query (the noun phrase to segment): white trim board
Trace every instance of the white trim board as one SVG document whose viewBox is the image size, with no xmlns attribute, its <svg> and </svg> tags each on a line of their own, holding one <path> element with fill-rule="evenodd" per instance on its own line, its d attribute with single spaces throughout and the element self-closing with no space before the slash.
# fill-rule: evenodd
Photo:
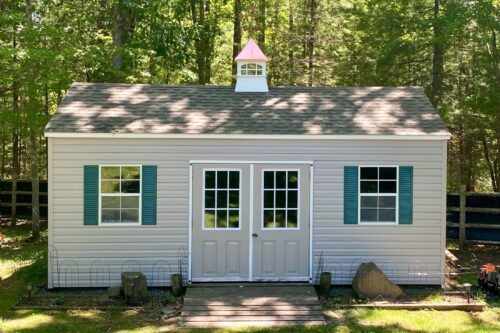
<svg viewBox="0 0 500 333">
<path fill-rule="evenodd" d="M 239 160 L 190 160 L 189 164 L 250 164 L 291 164 L 300 165 L 311 164 L 311 165 L 315 162 L 311 161 L 281 161 L 277 160 L 269 161 L 261 161 Z"/>
<path fill-rule="evenodd" d="M 249 259 L 248 265 L 249 265 L 248 269 L 249 275 L 248 279 L 250 282 L 253 281 L 253 253 L 254 249 L 253 242 L 253 238 L 252 233 L 253 235 L 254 219 L 254 164 L 250 164 L 250 176 L 249 174 L 250 182 L 250 190 L 249 188 L 250 193 L 249 208 L 249 235 L 248 233 L 249 241 Z"/>
<path fill-rule="evenodd" d="M 193 219 L 192 208 L 193 186 L 192 182 L 193 172 L 193 166 L 191 162 L 189 165 L 189 188 L 188 201 L 189 199 L 188 207 L 189 211 L 188 212 L 188 264 L 188 284 L 192 284 L 192 229 Z"/>
<path fill-rule="evenodd" d="M 311 163 L 309 167 L 309 178 L 310 182 L 309 209 L 309 283 L 314 285 L 313 276 L 313 232 L 314 224 L 313 226 L 314 216 L 314 211 L 313 207 L 314 203 L 314 165 Z"/>
<path fill-rule="evenodd" d="M 378 140 L 407 141 L 415 140 L 419 141 L 438 140 L 450 140 L 451 134 L 445 134 L 397 135 L 316 135 L 306 134 L 302 135 L 298 134 L 289 135 L 255 134 L 170 134 L 148 133 L 82 133 L 44 132 L 45 137 L 76 138 L 109 138 L 124 139 L 128 138 L 139 139 L 213 139 L 221 139 L 264 140 Z"/>
</svg>

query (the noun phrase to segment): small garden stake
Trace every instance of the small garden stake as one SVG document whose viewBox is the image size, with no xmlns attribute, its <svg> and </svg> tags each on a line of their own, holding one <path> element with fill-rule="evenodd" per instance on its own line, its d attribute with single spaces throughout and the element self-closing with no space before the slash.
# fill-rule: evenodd
<svg viewBox="0 0 500 333">
<path fill-rule="evenodd" d="M 28 292 L 28 298 L 31 302 L 33 287 L 33 286 L 32 282 L 28 282 L 26 288 Z"/>
<path fill-rule="evenodd" d="M 471 287 L 472 285 L 469 283 L 464 283 L 463 286 L 465 288 L 467 296 L 467 303 L 471 304 L 470 303 Z"/>
</svg>

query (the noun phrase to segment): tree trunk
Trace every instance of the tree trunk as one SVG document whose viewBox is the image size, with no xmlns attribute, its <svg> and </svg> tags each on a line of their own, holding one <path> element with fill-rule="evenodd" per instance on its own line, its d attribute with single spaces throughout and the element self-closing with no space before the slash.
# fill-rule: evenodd
<svg viewBox="0 0 500 333">
<path fill-rule="evenodd" d="M 314 82 L 314 71 L 313 73 L 314 65 L 314 50 L 316 34 L 317 22 L 317 0 L 310 0 L 309 17 L 309 31 L 307 41 L 307 47 L 308 69 L 309 70 L 308 77 L 308 86 L 312 86 Z"/>
<path fill-rule="evenodd" d="M 47 120 L 49 117 L 49 92 L 48 85 L 46 82 L 44 85 L 44 109 L 45 115 L 47 116 Z M 48 138 L 45 138 L 44 140 L 45 150 L 44 148 L 45 157 L 44 162 L 45 166 L 45 170 L 48 170 Z"/>
<path fill-rule="evenodd" d="M 497 161 L 493 161 L 491 157 L 486 137 L 483 135 L 482 139 L 481 139 L 483 147 L 483 153 L 489 172 L 492 185 L 492 188 L 494 192 L 499 192 L 500 190 L 499 178 L 500 174 L 500 170 L 497 169 L 498 165 Z"/>
<path fill-rule="evenodd" d="M 258 5 L 258 10 L 257 21 L 258 29 L 257 42 L 260 48 L 265 52 L 265 41 L 266 19 L 266 0 L 259 0 Z M 276 7 L 279 4 L 275 4 Z"/>
<path fill-rule="evenodd" d="M 433 45 L 434 49 L 433 54 L 432 86 L 432 100 L 433 104 L 437 107 L 440 101 L 441 95 L 442 83 L 443 61 L 443 42 L 441 36 L 442 32 L 439 13 L 440 7 L 440 0 L 434 0 L 434 17 L 433 28 L 434 38 Z"/>
<path fill-rule="evenodd" d="M 241 41 L 242 37 L 241 24 L 241 0 L 235 0 L 234 5 L 234 9 L 233 32 L 233 42 L 232 57 L 233 55 L 232 62 L 232 82 L 233 86 L 236 83 L 237 65 L 234 60 L 239 53 L 241 49 Z"/>
<path fill-rule="evenodd" d="M 130 28 L 131 22 L 131 11 L 127 7 L 124 2 L 125 1 L 119 0 L 115 5 L 113 11 L 112 43 L 116 49 L 112 58 L 112 62 L 114 67 L 119 70 L 123 70 L 124 64 L 124 54 L 122 48 L 125 42 Z"/>
<path fill-rule="evenodd" d="M 273 32 L 271 35 L 271 39 L 269 45 L 269 52 L 272 52 L 267 73 L 268 73 L 268 83 L 271 85 L 279 85 L 278 81 L 282 78 L 279 75 L 278 69 L 276 65 L 280 60 L 281 56 L 274 52 L 277 48 L 276 37 L 276 31 L 279 31 L 279 17 L 280 7 L 277 3 L 274 7 L 272 16 L 271 21 L 271 29 Z"/>
<path fill-rule="evenodd" d="M 16 207 L 17 199 L 17 195 L 15 192 L 17 189 L 17 179 L 19 175 L 19 141 L 18 128 L 19 124 L 18 120 L 19 108 L 19 90 L 17 78 L 17 74 L 14 73 L 12 88 L 12 110 L 14 119 L 13 123 L 12 158 L 12 175 L 11 214 L 11 226 L 15 226 L 17 223 L 17 205 Z M 17 48 L 17 40 L 16 36 L 17 30 L 17 26 L 14 26 L 13 49 Z M 14 64 L 17 60 L 17 57 L 18 56 L 14 55 L 13 60 Z"/>
<path fill-rule="evenodd" d="M 38 136 L 35 123 L 30 128 L 30 154 L 31 158 L 30 161 L 32 192 L 32 239 L 35 240 L 39 238 L 40 224 L 40 214 L 39 191 L 39 161 L 38 140 Z"/>
<path fill-rule="evenodd" d="M 2 150 L 1 152 L 2 156 L 0 174 L 0 179 L 4 179 L 5 178 L 6 168 L 6 157 L 7 153 L 6 148 L 6 133 L 7 129 L 6 126 L 6 122 L 2 122 Z M 7 110 L 8 106 L 7 97 L 5 96 L 4 97 L 4 101 L 5 107 Z"/>
<path fill-rule="evenodd" d="M 0 179 L 4 179 L 5 177 L 5 165 L 6 157 L 5 159 L 6 153 L 6 149 L 5 132 L 6 130 L 4 122 L 2 125 L 2 156 L 0 174 Z"/>
<path fill-rule="evenodd" d="M 289 42 L 288 46 L 289 50 L 288 55 L 288 63 L 289 77 L 288 79 L 289 85 L 294 85 L 295 79 L 295 72 L 294 67 L 295 63 L 294 54 L 294 44 L 293 37 L 295 36 L 294 31 L 294 5 L 292 1 L 293 0 L 289 0 L 289 18 L 288 25 L 289 35 L 288 42 Z"/>
<path fill-rule="evenodd" d="M 210 67 L 211 63 L 213 47 L 213 36 L 212 28 L 209 22 L 206 21 L 206 16 L 210 11 L 210 0 L 198 0 L 200 1 L 191 0 L 190 3 L 193 26 L 201 27 L 195 40 L 195 48 L 198 77 L 198 84 L 205 84 L 210 83 L 211 75 L 211 71 Z M 197 3 L 199 4 L 199 8 L 197 8 Z"/>
<path fill-rule="evenodd" d="M 38 126 L 37 117 L 38 107 L 39 105 L 36 100 L 37 98 L 34 92 L 29 92 L 27 101 L 29 106 L 28 109 L 29 114 L 27 115 L 29 120 L 31 120 L 28 125 L 30 134 L 29 141 L 29 161 L 31 174 L 32 196 L 32 200 L 31 204 L 32 210 L 32 239 L 35 240 L 39 238 L 39 221 L 40 217 L 39 190 L 39 158 L 38 141 L 37 124 Z M 26 14 L 26 18 L 28 23 L 28 27 L 32 27 L 32 18 L 33 8 L 31 0 L 25 0 Z"/>
</svg>

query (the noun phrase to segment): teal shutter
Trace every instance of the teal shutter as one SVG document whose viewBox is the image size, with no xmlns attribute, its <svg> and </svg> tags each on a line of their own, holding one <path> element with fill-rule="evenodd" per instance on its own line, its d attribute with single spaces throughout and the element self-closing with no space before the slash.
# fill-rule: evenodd
<svg viewBox="0 0 500 333">
<path fill-rule="evenodd" d="M 413 166 L 400 166 L 399 169 L 399 224 L 412 224 L 413 216 Z"/>
<path fill-rule="evenodd" d="M 344 169 L 344 224 L 358 224 L 358 171 L 358 166 L 345 166 Z"/>
<path fill-rule="evenodd" d="M 142 168 L 142 225 L 156 225 L 157 221 L 157 165 L 143 165 Z"/>
<path fill-rule="evenodd" d="M 98 212 L 99 206 L 98 202 L 99 188 L 99 167 L 96 165 L 85 165 L 84 168 L 84 225 L 98 225 Z"/>
</svg>

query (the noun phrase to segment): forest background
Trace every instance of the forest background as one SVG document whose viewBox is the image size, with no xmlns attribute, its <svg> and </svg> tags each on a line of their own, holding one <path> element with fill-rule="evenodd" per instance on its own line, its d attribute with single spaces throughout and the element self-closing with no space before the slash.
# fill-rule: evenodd
<svg viewBox="0 0 500 333">
<path fill-rule="evenodd" d="M 235 82 L 235 65 L 233 60 L 248 38 L 254 38 L 269 58 L 268 81 L 270 85 L 309 86 L 422 86 L 452 133 L 448 151 L 448 190 L 455 191 L 464 183 L 469 191 L 500 191 L 500 52 L 498 44 L 500 29 L 500 0 L 172 0 L 0 0 L 0 179 L 31 179 L 34 185 L 46 177 L 46 141 L 43 135 L 43 128 L 73 82 L 108 82 L 229 85 Z"/>
</svg>

